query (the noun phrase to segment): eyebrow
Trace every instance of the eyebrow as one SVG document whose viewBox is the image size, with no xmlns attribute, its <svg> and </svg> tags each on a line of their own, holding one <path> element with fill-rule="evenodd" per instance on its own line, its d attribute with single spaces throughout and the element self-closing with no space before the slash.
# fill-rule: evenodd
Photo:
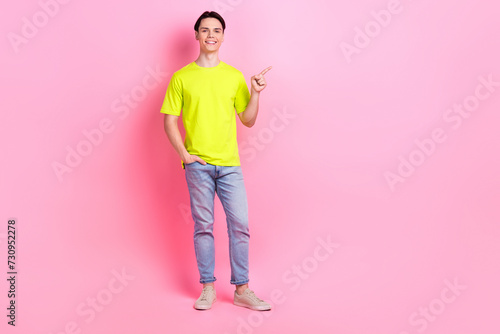
<svg viewBox="0 0 500 334">
<path fill-rule="evenodd" d="M 214 28 L 214 30 L 222 30 L 222 28 L 216 27 L 218 28 Z M 210 29 L 207 27 L 200 27 L 200 29 Z"/>
</svg>

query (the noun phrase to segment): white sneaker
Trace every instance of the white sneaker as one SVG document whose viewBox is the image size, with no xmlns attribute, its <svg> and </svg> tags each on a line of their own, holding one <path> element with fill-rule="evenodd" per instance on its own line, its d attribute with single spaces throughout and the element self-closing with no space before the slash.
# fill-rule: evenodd
<svg viewBox="0 0 500 334">
<path fill-rule="evenodd" d="M 255 295 L 253 291 L 248 288 L 240 295 L 235 291 L 234 294 L 234 299 L 233 303 L 238 306 L 249 308 L 253 310 L 265 311 L 271 309 L 271 305 L 264 301 L 260 299 Z"/>
<path fill-rule="evenodd" d="M 200 296 L 196 301 L 194 305 L 194 308 L 200 310 L 207 310 L 211 308 L 212 307 L 212 303 L 216 301 L 216 292 L 213 286 L 205 286 L 202 291 L 202 292 Z"/>
</svg>

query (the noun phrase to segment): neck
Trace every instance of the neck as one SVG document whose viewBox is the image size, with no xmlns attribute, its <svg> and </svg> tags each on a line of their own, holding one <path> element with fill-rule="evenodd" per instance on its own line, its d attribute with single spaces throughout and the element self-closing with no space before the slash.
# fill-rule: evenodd
<svg viewBox="0 0 500 334">
<path fill-rule="evenodd" d="M 196 64 L 202 67 L 213 67 L 217 66 L 220 62 L 218 55 L 218 50 L 217 52 L 213 52 L 209 53 L 200 52 L 200 53 L 199 57 L 195 60 Z"/>
</svg>

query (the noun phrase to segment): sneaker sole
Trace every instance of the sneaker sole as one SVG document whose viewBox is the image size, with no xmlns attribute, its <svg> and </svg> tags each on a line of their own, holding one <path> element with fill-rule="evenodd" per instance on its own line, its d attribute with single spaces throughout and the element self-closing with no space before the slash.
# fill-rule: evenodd
<svg viewBox="0 0 500 334">
<path fill-rule="evenodd" d="M 237 301 L 233 301 L 233 304 L 237 306 L 248 308 L 252 310 L 261 311 L 267 311 L 272 309 L 270 307 L 262 306 L 253 306 L 243 303 Z"/>
<path fill-rule="evenodd" d="M 211 309 L 212 305 L 216 302 L 216 298 L 215 298 L 212 303 L 213 304 L 205 306 L 201 305 L 203 306 L 196 307 L 196 305 L 193 305 L 194 309 L 199 310 L 207 310 Z"/>
</svg>

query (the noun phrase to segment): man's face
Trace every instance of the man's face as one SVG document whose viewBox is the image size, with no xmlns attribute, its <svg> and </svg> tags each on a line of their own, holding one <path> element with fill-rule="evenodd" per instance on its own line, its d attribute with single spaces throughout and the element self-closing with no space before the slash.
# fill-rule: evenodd
<svg viewBox="0 0 500 334">
<path fill-rule="evenodd" d="M 200 42 L 200 48 L 206 52 L 213 52 L 219 49 L 221 44 L 224 40 L 224 36 L 223 32 L 222 25 L 218 19 L 212 18 L 204 18 L 200 23 L 199 29 L 195 34 L 196 39 Z"/>
</svg>

